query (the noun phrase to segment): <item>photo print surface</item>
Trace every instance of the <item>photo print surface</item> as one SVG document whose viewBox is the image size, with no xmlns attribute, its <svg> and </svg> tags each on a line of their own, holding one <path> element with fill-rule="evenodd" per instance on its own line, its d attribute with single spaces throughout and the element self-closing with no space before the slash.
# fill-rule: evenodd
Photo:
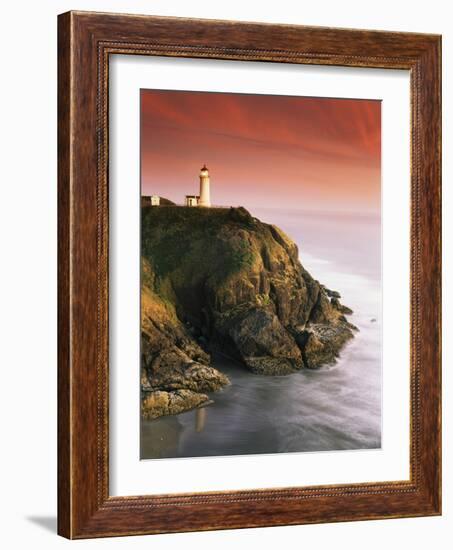
<svg viewBox="0 0 453 550">
<path fill-rule="evenodd" d="M 381 101 L 373 100 L 158 90 L 140 90 L 141 217 L 141 276 L 140 455 L 141 459 L 374 449 L 381 447 L 381 298 Z"/>
</svg>

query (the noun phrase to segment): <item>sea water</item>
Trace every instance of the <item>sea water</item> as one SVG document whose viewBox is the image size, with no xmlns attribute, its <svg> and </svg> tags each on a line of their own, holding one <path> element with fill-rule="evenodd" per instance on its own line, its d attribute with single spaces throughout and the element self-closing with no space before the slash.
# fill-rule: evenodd
<svg viewBox="0 0 453 550">
<path fill-rule="evenodd" d="M 273 210 L 262 209 L 251 212 L 261 220 L 279 226 L 298 244 L 301 263 L 311 275 L 329 288 L 340 292 L 342 302 L 355 312 L 349 318 L 360 330 L 344 348 L 336 364 L 315 370 L 303 370 L 287 376 L 261 376 L 250 373 L 241 365 L 220 356 L 213 357 L 213 365 L 229 376 L 232 385 L 209 395 L 214 402 L 206 407 L 174 416 L 163 417 L 141 423 L 141 458 L 191 457 L 288 452 L 324 451 L 379 448 L 381 444 L 381 300 L 381 235 L 380 218 L 376 215 Z"/>
</svg>

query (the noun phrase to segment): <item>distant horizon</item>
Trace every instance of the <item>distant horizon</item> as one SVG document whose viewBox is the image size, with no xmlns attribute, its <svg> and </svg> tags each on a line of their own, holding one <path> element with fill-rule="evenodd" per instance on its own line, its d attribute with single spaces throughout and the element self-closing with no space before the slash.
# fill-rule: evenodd
<svg viewBox="0 0 453 550">
<path fill-rule="evenodd" d="M 265 210 L 292 213 L 299 213 L 307 215 L 332 214 L 336 214 L 342 216 L 349 216 L 353 215 L 359 217 L 381 219 L 381 210 L 361 210 L 331 209 L 324 209 L 312 208 L 308 209 L 300 208 L 292 208 L 276 206 L 247 206 L 243 204 L 231 205 L 212 204 L 212 208 L 229 208 L 231 207 L 236 208 L 243 207 L 250 211 L 254 209 L 262 211 L 267 211 Z M 176 206 L 187 206 L 181 200 L 178 202 L 174 201 Z M 158 195 L 162 198 L 170 200 L 168 196 Z M 141 194 L 141 197 L 148 197 L 151 195 L 145 194 Z"/>
<path fill-rule="evenodd" d="M 198 173 L 204 162 L 211 173 L 211 204 L 222 206 L 243 206 L 249 210 L 266 208 L 297 209 L 298 202 L 304 205 L 299 211 L 340 212 L 379 216 L 381 200 L 381 102 L 376 100 L 323 98 L 158 90 L 141 90 L 141 195 L 155 194 L 181 204 L 187 194 L 198 194 Z"/>
</svg>

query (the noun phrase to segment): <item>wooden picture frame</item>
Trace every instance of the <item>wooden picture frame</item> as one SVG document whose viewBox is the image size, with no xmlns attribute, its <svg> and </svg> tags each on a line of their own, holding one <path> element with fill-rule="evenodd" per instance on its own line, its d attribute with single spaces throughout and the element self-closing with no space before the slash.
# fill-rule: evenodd
<svg viewBox="0 0 453 550">
<path fill-rule="evenodd" d="M 441 514 L 441 329 L 441 118 L 441 38 L 435 35 L 326 28 L 80 12 L 70 12 L 58 16 L 58 252 L 59 259 L 58 290 L 58 533 L 68 538 L 80 538 L 343 521 L 436 515 Z M 411 263 L 410 286 L 411 319 L 410 326 L 410 481 L 308 487 L 126 497 L 109 496 L 109 451 L 108 232 L 108 104 L 109 58 L 111 54 L 205 58 L 410 70 L 411 120 Z"/>
</svg>

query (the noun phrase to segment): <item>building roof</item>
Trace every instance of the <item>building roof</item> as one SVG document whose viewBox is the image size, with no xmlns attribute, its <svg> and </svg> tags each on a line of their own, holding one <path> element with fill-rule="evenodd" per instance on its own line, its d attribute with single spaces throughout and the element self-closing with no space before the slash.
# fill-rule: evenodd
<svg viewBox="0 0 453 550">
<path fill-rule="evenodd" d="M 205 162 L 203 166 L 201 169 L 203 172 L 203 170 L 207 171 L 208 169 L 206 166 Z"/>
</svg>

